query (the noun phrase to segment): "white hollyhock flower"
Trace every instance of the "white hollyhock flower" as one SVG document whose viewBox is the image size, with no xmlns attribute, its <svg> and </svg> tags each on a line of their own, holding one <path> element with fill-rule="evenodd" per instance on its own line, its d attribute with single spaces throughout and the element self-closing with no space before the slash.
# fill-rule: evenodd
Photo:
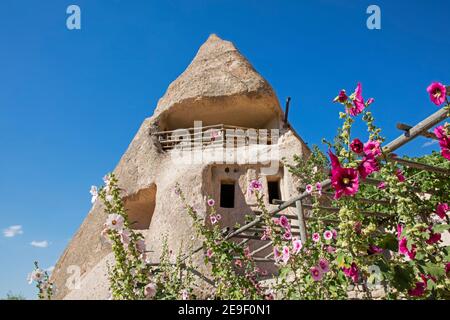
<svg viewBox="0 0 450 320">
<path fill-rule="evenodd" d="M 109 194 L 107 196 L 106 194 L 105 200 L 110 203 L 113 201 L 113 196 Z"/>
<path fill-rule="evenodd" d="M 91 201 L 92 205 L 96 200 L 98 196 L 98 190 L 96 186 L 91 186 L 90 193 L 92 196 Z"/>
<path fill-rule="evenodd" d="M 110 214 L 107 219 L 106 223 L 106 227 L 111 230 L 122 231 L 122 230 L 124 226 L 124 219 L 121 215 L 117 214 Z"/>
<path fill-rule="evenodd" d="M 28 283 L 30 284 L 34 281 L 38 282 L 38 281 L 42 280 L 44 276 L 44 272 L 40 269 L 36 269 L 32 271 L 31 274 L 28 275 Z"/>
</svg>

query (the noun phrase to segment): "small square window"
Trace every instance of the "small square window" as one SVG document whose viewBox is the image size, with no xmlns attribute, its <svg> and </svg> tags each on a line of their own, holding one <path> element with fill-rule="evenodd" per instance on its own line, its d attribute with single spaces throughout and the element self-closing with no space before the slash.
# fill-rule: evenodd
<svg viewBox="0 0 450 320">
<path fill-rule="evenodd" d="M 220 195 L 220 207 L 225 208 L 234 208 L 235 196 L 235 183 L 233 182 L 227 182 L 223 181 L 221 182 Z"/>
<path fill-rule="evenodd" d="M 280 183 L 280 181 L 278 180 L 276 181 L 268 181 L 268 189 L 269 203 L 272 204 L 273 204 L 273 200 L 281 200 Z"/>
</svg>

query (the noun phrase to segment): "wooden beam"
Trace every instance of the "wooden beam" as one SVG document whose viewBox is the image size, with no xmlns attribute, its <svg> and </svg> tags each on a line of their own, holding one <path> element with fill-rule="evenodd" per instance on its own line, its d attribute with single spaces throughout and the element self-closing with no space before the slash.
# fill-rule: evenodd
<svg viewBox="0 0 450 320">
<path fill-rule="evenodd" d="M 435 173 L 445 175 L 450 175 L 450 170 L 447 169 L 434 166 L 413 161 L 390 156 L 389 158 L 388 156 L 388 160 L 392 162 L 396 162 L 402 165 L 404 165 L 408 167 Z"/>
<path fill-rule="evenodd" d="M 306 225 L 304 217 L 304 212 L 303 207 L 302 200 L 298 200 L 295 202 L 296 206 L 296 210 L 299 223 L 300 235 L 300 236 L 302 243 L 306 243 L 307 240 Z"/>
<path fill-rule="evenodd" d="M 405 131 L 405 136 L 410 136 L 409 129 L 410 131 L 413 127 L 409 125 L 401 123 L 397 123 L 396 127 L 400 130 Z M 419 134 L 419 135 L 431 139 L 438 140 L 438 139 L 434 133 L 429 131 L 424 131 Z"/>
</svg>

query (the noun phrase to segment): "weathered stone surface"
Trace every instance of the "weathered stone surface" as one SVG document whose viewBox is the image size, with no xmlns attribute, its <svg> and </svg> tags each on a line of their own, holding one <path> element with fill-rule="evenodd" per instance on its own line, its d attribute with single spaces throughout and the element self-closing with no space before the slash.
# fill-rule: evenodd
<svg viewBox="0 0 450 320">
<path fill-rule="evenodd" d="M 201 120 L 203 125 L 224 124 L 253 128 L 280 129 L 280 138 L 274 148 L 279 147 L 280 158 L 292 159 L 293 154 L 304 156 L 309 154 L 309 149 L 293 130 L 282 123 L 282 114 L 276 95 L 270 86 L 237 50 L 232 43 L 212 35 L 200 49 L 195 58 L 183 74 L 170 85 L 166 93 L 160 100 L 153 116 L 145 120 L 114 171 L 118 177 L 126 205 L 131 210 L 147 210 L 150 217 L 140 224 L 153 261 L 158 261 L 163 236 L 167 234 L 169 247 L 176 253 L 182 245 L 185 252 L 189 246 L 197 247 L 201 242 L 195 235 L 191 222 L 178 198 L 173 191 L 177 181 L 185 192 L 189 202 L 205 216 L 207 196 L 212 196 L 218 204 L 220 196 L 220 179 L 236 179 L 236 206 L 232 209 L 218 208 L 224 218 L 223 223 L 233 225 L 235 221 L 240 221 L 255 208 L 255 204 L 246 191 L 250 180 L 261 174 L 262 163 L 240 165 L 234 164 L 228 166 L 205 161 L 199 164 L 183 164 L 173 158 L 173 151 L 163 151 L 153 132 L 193 127 L 194 120 Z M 112 261 L 108 244 L 101 240 L 100 233 L 106 218 L 103 208 L 97 201 L 82 224 L 56 265 L 52 277 L 58 288 L 57 299 L 105 299 L 109 297 L 106 269 L 106 264 Z M 282 168 L 271 177 L 279 179 L 282 196 L 286 199 L 297 194 L 296 183 L 286 168 Z M 67 273 L 67 268 L 72 265 L 80 266 L 82 280 L 80 289 L 73 289 L 66 286 L 66 281 L 72 275 Z M 202 272 L 207 270 L 202 264 L 203 257 L 200 251 L 195 260 Z M 269 153 L 272 146 L 260 149 Z M 258 244 L 254 241 L 249 244 L 254 246 Z M 240 160 L 247 160 L 243 155 Z"/>
</svg>

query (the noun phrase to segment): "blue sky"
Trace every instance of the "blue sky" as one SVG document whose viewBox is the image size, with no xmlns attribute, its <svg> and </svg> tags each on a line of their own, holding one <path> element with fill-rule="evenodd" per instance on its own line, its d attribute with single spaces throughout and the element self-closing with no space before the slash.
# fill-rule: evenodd
<svg viewBox="0 0 450 320">
<path fill-rule="evenodd" d="M 352 92 L 358 80 L 363 83 L 364 97 L 374 97 L 373 113 L 389 140 L 400 133 L 394 128 L 397 121 L 414 124 L 437 109 L 428 99 L 425 89 L 430 82 L 436 80 L 447 83 L 450 69 L 450 37 L 444 32 L 448 30 L 447 14 L 450 8 L 448 1 L 348 1 L 335 0 L 305 1 L 232 1 L 228 0 L 198 1 L 53 0 L 43 1 L 3 0 L 0 4 L 0 175 L 0 230 L 20 224 L 23 232 L 12 237 L 0 236 L 0 298 L 10 291 L 33 298 L 35 291 L 25 280 L 36 258 L 45 269 L 54 264 L 90 209 L 89 187 L 93 184 L 100 184 L 102 175 L 113 169 L 144 119 L 151 115 L 157 102 L 169 84 L 183 71 L 210 33 L 216 33 L 224 39 L 231 40 L 273 86 L 283 104 L 289 94 L 292 98 L 290 121 L 309 145 L 320 143 L 322 137 L 333 137 L 339 121 L 336 116 L 340 108 L 330 102 L 342 87 Z M 72 3 L 81 7 L 82 29 L 70 31 L 66 28 L 66 9 Z M 381 30 L 367 30 L 366 25 L 366 9 L 372 3 L 381 7 Z M 424 140 L 420 139 L 399 151 L 418 155 L 431 152 L 436 146 L 423 147 Z M 31 246 L 32 241 L 48 241 L 47 248 Z"/>
</svg>

